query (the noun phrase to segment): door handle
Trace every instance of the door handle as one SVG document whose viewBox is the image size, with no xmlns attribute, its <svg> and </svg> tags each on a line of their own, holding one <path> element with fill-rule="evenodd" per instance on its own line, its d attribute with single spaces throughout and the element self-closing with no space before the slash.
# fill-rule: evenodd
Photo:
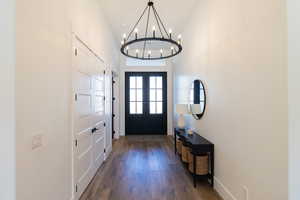
<svg viewBox="0 0 300 200">
<path fill-rule="evenodd" d="M 93 133 L 97 131 L 99 129 L 95 128 L 94 128 L 90 131 Z"/>
</svg>

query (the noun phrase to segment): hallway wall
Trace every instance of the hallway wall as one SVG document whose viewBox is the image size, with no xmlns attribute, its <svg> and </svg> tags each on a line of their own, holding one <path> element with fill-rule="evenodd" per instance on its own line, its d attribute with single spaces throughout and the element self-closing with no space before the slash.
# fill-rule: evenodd
<svg viewBox="0 0 300 200">
<path fill-rule="evenodd" d="M 289 196 L 289 200 L 296 200 L 300 199 L 300 171 L 299 173 L 300 165 L 300 161 L 299 157 L 300 151 L 300 106 L 299 107 L 300 97 L 299 93 L 300 89 L 299 77 L 300 71 L 300 64 L 299 60 L 300 56 L 300 42 L 299 38 L 300 32 L 300 24 L 299 17 L 300 1 L 288 0 L 288 8 L 287 6 L 288 14 L 288 30 L 289 46 L 288 50 L 289 62 L 289 118 Z"/>
<path fill-rule="evenodd" d="M 0 118 L 0 131 L 1 135 L 0 148 L 0 161 L 1 165 L 0 169 L 0 200 L 15 200 L 15 130 L 15 85 L 14 81 L 15 77 L 15 26 L 14 22 L 15 20 L 15 0 L 0 0 L 0 11 L 1 15 L 0 20 L 0 25 L 1 29 L 0 34 L 0 42 L 1 46 L 0 51 L 0 89 L 1 93 L 0 108 L 1 113 Z"/>
<path fill-rule="evenodd" d="M 286 6 L 284 0 L 246 1 L 235 0 L 223 1 L 214 0 L 208 1 L 200 0 L 198 7 L 194 8 L 193 13 L 183 35 L 183 41 L 184 53 L 174 62 L 175 68 L 175 103 L 187 103 L 189 88 L 193 79 L 200 78 L 205 84 L 207 91 L 207 109 L 203 119 L 199 121 L 187 117 L 189 126 L 194 127 L 202 135 L 210 140 L 215 144 L 216 156 L 216 189 L 226 200 L 282 200 L 288 197 L 288 120 L 287 91 L 287 59 Z M 246 190 L 248 190 L 248 199 L 247 198 Z"/>
<path fill-rule="evenodd" d="M 72 145 L 70 120 L 71 104 L 71 74 L 72 32 L 76 33 L 91 49 L 105 60 L 108 72 L 114 67 L 118 67 L 118 52 L 109 28 L 102 16 L 99 0 L 74 0 L 28 0 L 28 1 L 17 1 L 16 32 L 17 45 L 16 50 L 16 108 L 17 122 L 16 126 L 17 138 L 17 200 L 70 200 L 72 196 L 72 173 L 71 150 Z M 32 150 L 32 137 L 39 134 L 42 138 L 43 147 Z"/>
</svg>

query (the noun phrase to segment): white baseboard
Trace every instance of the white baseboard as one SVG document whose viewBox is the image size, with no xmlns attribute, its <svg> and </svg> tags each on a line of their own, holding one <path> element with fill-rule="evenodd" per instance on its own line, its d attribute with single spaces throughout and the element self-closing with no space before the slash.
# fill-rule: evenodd
<svg viewBox="0 0 300 200">
<path fill-rule="evenodd" d="M 236 200 L 238 199 L 234 197 L 234 196 L 229 190 L 218 178 L 214 177 L 214 188 L 217 192 L 223 199 L 224 200 Z"/>
<path fill-rule="evenodd" d="M 74 196 L 72 195 L 69 200 L 74 200 Z"/>
</svg>

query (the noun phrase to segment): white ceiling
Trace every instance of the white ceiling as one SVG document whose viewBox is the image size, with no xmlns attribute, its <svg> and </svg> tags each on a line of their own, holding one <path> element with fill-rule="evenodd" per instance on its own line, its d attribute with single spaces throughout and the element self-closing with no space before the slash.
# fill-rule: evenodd
<svg viewBox="0 0 300 200">
<path fill-rule="evenodd" d="M 128 34 L 142 13 L 145 8 L 147 4 L 148 0 L 100 0 L 101 2 L 103 11 L 113 30 L 115 37 L 121 40 L 123 33 Z M 188 19 L 193 9 L 200 0 L 153 0 L 155 6 L 157 11 L 162 19 L 163 22 L 166 27 L 167 31 L 171 28 L 175 35 L 182 33 L 184 26 Z M 144 31 L 144 27 L 138 27 L 140 34 Z M 152 31 L 152 26 L 155 25 L 154 22 L 150 22 L 149 26 Z M 140 24 L 147 25 L 144 21 Z"/>
</svg>

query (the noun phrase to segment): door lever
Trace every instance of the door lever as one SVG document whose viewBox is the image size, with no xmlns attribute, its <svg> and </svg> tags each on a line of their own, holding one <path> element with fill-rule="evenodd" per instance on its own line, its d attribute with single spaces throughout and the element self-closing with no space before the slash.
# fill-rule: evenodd
<svg viewBox="0 0 300 200">
<path fill-rule="evenodd" d="M 91 132 L 93 133 L 97 131 L 98 129 L 96 127 L 92 129 Z"/>
</svg>

